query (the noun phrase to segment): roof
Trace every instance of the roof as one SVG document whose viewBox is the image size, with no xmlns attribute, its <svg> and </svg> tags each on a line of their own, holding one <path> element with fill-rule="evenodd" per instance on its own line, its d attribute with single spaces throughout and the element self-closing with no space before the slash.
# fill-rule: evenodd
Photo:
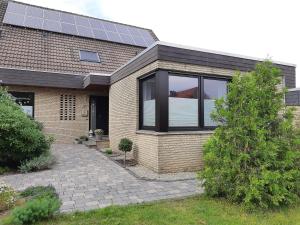
<svg viewBox="0 0 300 225">
<path fill-rule="evenodd" d="M 249 71 L 253 69 L 256 63 L 264 60 L 245 56 L 235 55 L 227 53 L 211 51 L 176 45 L 164 42 L 157 42 L 142 52 L 127 63 L 122 66 L 111 74 L 103 73 L 91 73 L 87 75 L 69 73 L 71 74 L 41 71 L 0 68 L 0 83 L 8 85 L 22 85 L 69 88 L 82 89 L 97 85 L 108 86 L 120 80 L 151 63 L 157 60 L 167 61 L 211 67 L 242 71 Z M 289 88 L 295 87 L 295 64 L 274 62 L 282 71 L 285 77 L 286 86 Z"/>
<path fill-rule="evenodd" d="M 221 52 L 203 49 L 187 46 L 158 41 L 157 41 L 125 64 L 113 72 L 111 76 L 111 83 L 114 83 L 147 65 L 157 60 L 161 60 L 189 64 L 218 68 L 242 71 L 252 71 L 257 63 L 266 60 L 264 59 Z M 273 61 L 274 64 L 278 66 L 282 70 L 285 77 L 286 86 L 290 88 L 295 87 L 295 64 Z"/>
<path fill-rule="evenodd" d="M 3 21 L 4 25 L 5 24 L 43 30 L 77 36 L 113 42 L 144 47 L 148 47 L 158 39 L 152 30 L 120 23 L 110 21 L 72 13 L 28 4 L 14 1 L 9 1 L 8 4 Z"/>
</svg>

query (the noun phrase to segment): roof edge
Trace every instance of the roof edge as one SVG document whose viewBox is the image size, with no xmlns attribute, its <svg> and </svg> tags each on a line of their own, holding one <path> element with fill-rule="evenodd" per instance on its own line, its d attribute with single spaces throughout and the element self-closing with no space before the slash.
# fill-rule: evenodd
<svg viewBox="0 0 300 225">
<path fill-rule="evenodd" d="M 173 43 L 161 41 L 158 41 L 154 43 L 154 44 L 172 47 L 190 50 L 199 51 L 209 53 L 216 54 L 233 57 L 238 58 L 253 60 L 258 61 L 265 61 L 266 59 L 255 57 L 238 54 L 225 52 L 222 51 L 212 50 L 201 48 L 190 46 Z M 298 65 L 291 63 L 284 62 L 273 60 L 271 60 L 273 63 L 282 65 L 295 67 Z M 151 47 L 150 45 L 149 48 Z"/>
</svg>

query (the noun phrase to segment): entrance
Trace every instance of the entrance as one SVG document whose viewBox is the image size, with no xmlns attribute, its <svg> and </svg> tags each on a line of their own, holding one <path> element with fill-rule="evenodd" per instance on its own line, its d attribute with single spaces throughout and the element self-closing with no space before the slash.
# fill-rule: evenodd
<svg viewBox="0 0 300 225">
<path fill-rule="evenodd" d="M 90 96 L 90 130 L 94 131 L 96 129 L 101 129 L 104 131 L 104 135 L 108 135 L 108 131 L 109 111 L 109 105 L 108 96 Z"/>
</svg>

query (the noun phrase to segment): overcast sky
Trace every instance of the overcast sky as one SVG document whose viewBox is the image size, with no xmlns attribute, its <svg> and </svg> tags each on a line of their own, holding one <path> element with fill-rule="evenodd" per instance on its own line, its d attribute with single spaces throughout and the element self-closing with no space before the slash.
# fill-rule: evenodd
<svg viewBox="0 0 300 225">
<path fill-rule="evenodd" d="M 176 0 L 153 0 L 149 1 L 137 0 L 30 0 L 18 0 L 20 1 L 52 8 L 96 17 L 143 27 L 152 29 L 161 41 L 165 41 L 208 49 L 263 58 L 270 58 L 274 60 L 297 64 L 300 66 L 300 15 L 299 11 L 300 7 L 300 2 L 293 0 Z M 300 68 L 297 68 L 297 82 L 296 86 L 300 88 Z"/>
</svg>

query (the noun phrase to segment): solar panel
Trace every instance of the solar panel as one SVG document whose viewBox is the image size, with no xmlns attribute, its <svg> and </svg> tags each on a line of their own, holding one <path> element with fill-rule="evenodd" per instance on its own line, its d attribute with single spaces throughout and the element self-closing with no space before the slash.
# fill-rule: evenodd
<svg viewBox="0 0 300 225">
<path fill-rule="evenodd" d="M 61 23 L 57 21 L 49 20 L 45 19 L 43 25 L 43 29 L 46 30 L 56 32 L 61 32 Z"/>
<path fill-rule="evenodd" d="M 71 13 L 63 12 L 15 2 L 8 2 L 8 6 L 4 18 L 3 23 L 13 25 L 55 32 L 91 38 L 108 41 L 139 46 L 146 47 L 155 42 L 155 40 L 149 30 L 107 21 L 104 20 L 77 15 Z"/>
</svg>

